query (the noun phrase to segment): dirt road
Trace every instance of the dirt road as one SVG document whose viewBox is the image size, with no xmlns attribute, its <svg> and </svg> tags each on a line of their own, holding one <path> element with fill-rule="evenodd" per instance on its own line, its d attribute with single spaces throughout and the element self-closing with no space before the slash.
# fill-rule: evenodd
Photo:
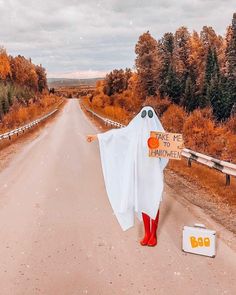
<svg viewBox="0 0 236 295">
<path fill-rule="evenodd" d="M 180 294 L 236 294 L 236 255 L 233 249 L 235 238 L 228 233 L 196 207 L 176 196 L 175 189 L 168 184 L 165 185 L 164 201 L 161 208 L 161 221 L 159 229 L 159 244 L 156 248 L 142 247 L 138 243 L 142 235 L 142 225 L 138 221 L 135 227 L 125 232 L 121 230 L 113 214 L 105 191 L 97 143 L 89 144 L 85 141 L 85 134 L 97 132 L 81 110 L 77 100 L 70 100 L 55 120 L 47 125 L 32 142 L 27 144 L 13 156 L 8 166 L 0 174 L 0 262 L 0 295 L 71 295 L 90 294 L 94 295 L 133 294 L 165 295 Z M 196 222 L 203 223 L 218 231 L 217 257 L 209 258 L 188 254 L 181 251 L 181 233 L 183 225 L 190 225 Z"/>
</svg>

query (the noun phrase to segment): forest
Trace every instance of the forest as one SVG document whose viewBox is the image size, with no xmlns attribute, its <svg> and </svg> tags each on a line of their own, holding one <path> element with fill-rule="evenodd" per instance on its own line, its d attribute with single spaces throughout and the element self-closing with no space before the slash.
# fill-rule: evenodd
<svg viewBox="0 0 236 295">
<path fill-rule="evenodd" d="M 149 104 L 154 107 L 167 131 L 183 133 L 185 141 L 185 146 L 191 149 L 211 155 L 224 160 L 236 162 L 236 36 L 236 13 L 234 13 L 231 25 L 227 27 L 225 37 L 217 35 L 212 27 L 204 26 L 200 33 L 193 31 L 192 33 L 184 26 L 177 29 L 175 33 L 167 32 L 160 39 L 156 40 L 149 31 L 140 36 L 135 47 L 136 58 L 135 63 L 135 72 L 128 69 L 116 69 L 106 75 L 104 81 L 98 81 L 94 94 L 86 96 L 85 101 L 90 107 L 104 115 L 121 122 L 126 123 L 139 111 L 142 105 Z"/>
<path fill-rule="evenodd" d="M 58 98 L 49 94 L 47 82 L 46 72 L 42 65 L 36 65 L 32 63 L 31 59 L 28 59 L 23 56 L 19 55 L 15 57 L 7 54 L 6 50 L 2 47 L 0 47 L 0 128 L 1 132 L 13 128 L 33 119 L 48 109 L 59 100 Z"/>
</svg>

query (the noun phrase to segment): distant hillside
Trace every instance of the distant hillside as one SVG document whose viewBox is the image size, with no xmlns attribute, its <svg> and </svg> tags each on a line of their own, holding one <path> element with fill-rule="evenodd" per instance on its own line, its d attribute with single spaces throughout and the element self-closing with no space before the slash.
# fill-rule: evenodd
<svg viewBox="0 0 236 295">
<path fill-rule="evenodd" d="M 15 110 L 21 106 L 23 107 L 28 106 L 35 103 L 43 98 L 43 93 L 47 93 L 48 89 L 46 73 L 45 69 L 40 65 L 33 64 L 30 58 L 25 58 L 24 56 L 18 55 L 14 57 L 8 54 L 6 50 L 0 45 L 0 130 L 3 123 L 4 118 L 11 109 Z M 11 115 L 9 115 L 9 120 L 11 120 Z M 10 126 L 7 122 L 6 125 Z"/>
<path fill-rule="evenodd" d="M 77 86 L 84 85 L 95 86 L 97 81 L 103 79 L 101 78 L 96 78 L 82 79 L 78 79 L 60 78 L 48 78 L 47 81 L 48 81 L 48 85 L 51 89 L 53 87 L 55 88 L 65 86 L 63 87 L 70 86 Z"/>
</svg>

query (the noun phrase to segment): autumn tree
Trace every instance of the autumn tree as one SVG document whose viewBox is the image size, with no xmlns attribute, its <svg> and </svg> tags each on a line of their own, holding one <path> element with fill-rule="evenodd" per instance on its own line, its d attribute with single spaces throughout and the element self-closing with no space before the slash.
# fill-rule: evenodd
<svg viewBox="0 0 236 295">
<path fill-rule="evenodd" d="M 132 74 L 131 70 L 127 68 L 125 71 L 122 69 L 118 70 L 116 69 L 106 75 L 105 80 L 104 93 L 109 96 L 110 96 L 116 93 L 120 93 L 127 89 L 128 87 L 128 82 Z"/>
<path fill-rule="evenodd" d="M 22 62 L 23 57 L 19 55 L 16 57 L 10 57 L 10 61 L 12 76 L 13 82 L 14 82 L 20 85 L 24 85 L 25 79 L 25 72 L 23 67 Z"/>
<path fill-rule="evenodd" d="M 14 82 L 22 86 L 26 86 L 30 88 L 34 91 L 38 91 L 38 76 L 36 72 L 36 69 L 34 65 L 31 61 L 22 56 L 18 55 L 17 57 L 11 57 L 10 64 L 11 62 L 11 66 L 12 78 Z"/>
<path fill-rule="evenodd" d="M 38 89 L 40 93 L 41 91 L 41 93 L 48 88 L 47 83 L 46 71 L 42 66 L 42 65 L 36 66 L 35 69 L 38 79 Z"/>
<path fill-rule="evenodd" d="M 200 31 L 200 38 L 204 48 L 204 54 L 203 61 L 205 64 L 208 53 L 209 48 L 211 49 L 215 49 L 217 54 L 220 71 L 223 72 L 225 64 L 225 53 L 224 55 L 225 49 L 225 44 L 224 40 L 222 36 L 216 34 L 216 33 L 212 27 L 205 26 L 202 29 L 201 33 Z"/>
<path fill-rule="evenodd" d="M 194 30 L 190 38 L 190 48 L 188 64 L 189 63 L 190 74 L 186 81 L 185 94 L 183 98 L 183 105 L 190 111 L 202 105 L 201 98 L 202 100 L 202 87 L 204 79 L 205 63 L 205 49 L 202 41 L 199 34 Z M 189 95 L 190 92 L 190 97 Z"/>
<path fill-rule="evenodd" d="M 220 42 L 217 35 L 212 27 L 208 26 L 203 26 L 203 27 L 200 33 L 200 37 L 202 42 L 205 49 L 205 54 L 206 56 L 209 48 L 214 48 L 218 49 L 220 46 Z"/>
<path fill-rule="evenodd" d="M 141 35 L 135 47 L 136 58 L 135 61 L 138 77 L 137 88 L 142 99 L 146 99 L 147 96 L 156 96 L 158 89 L 157 78 L 158 60 L 157 45 L 157 41 L 152 37 L 148 30 L 147 32 Z"/>
<path fill-rule="evenodd" d="M 189 77 L 190 73 L 190 63 L 189 59 L 190 53 L 190 35 L 187 28 L 185 27 L 180 27 L 176 32 L 174 36 L 174 53 L 173 51 L 174 59 L 174 65 L 177 76 L 180 82 L 180 88 L 181 96 L 184 96 L 186 85 L 187 78 Z M 193 79 L 192 84 L 194 81 Z"/>
<path fill-rule="evenodd" d="M 6 52 L 6 50 L 2 47 L 0 47 L 0 80 L 6 81 L 4 80 L 8 79 L 6 78 L 11 76 L 11 71 L 9 58 Z"/>
<path fill-rule="evenodd" d="M 38 76 L 36 72 L 35 67 L 31 64 L 32 65 L 28 65 L 28 73 L 27 78 L 25 82 L 25 85 L 29 87 L 29 88 L 35 90 L 33 91 L 38 91 Z"/>
<path fill-rule="evenodd" d="M 124 90 L 128 89 L 129 83 L 130 78 L 132 77 L 132 73 L 131 69 L 127 68 L 126 67 L 124 74 Z"/>
<path fill-rule="evenodd" d="M 34 102 L 43 98 L 38 92 L 42 92 L 45 88 L 47 91 L 47 82 L 46 73 L 45 69 L 41 66 L 36 66 L 33 64 L 31 59 L 27 59 L 23 56 L 19 55 L 15 57 L 9 56 L 4 48 L 0 47 L 0 119 L 1 121 L 5 120 L 7 114 L 13 105 L 12 111 L 13 110 L 21 105 L 28 105 L 32 102 Z"/>
</svg>

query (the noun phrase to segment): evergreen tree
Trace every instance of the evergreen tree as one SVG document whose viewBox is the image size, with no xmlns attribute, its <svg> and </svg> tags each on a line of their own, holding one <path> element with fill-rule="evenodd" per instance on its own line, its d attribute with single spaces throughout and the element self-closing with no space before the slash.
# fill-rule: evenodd
<svg viewBox="0 0 236 295">
<path fill-rule="evenodd" d="M 212 105 L 213 108 L 212 102 L 215 97 L 217 101 L 219 99 L 217 98 L 220 94 L 216 92 L 220 91 L 220 74 L 217 56 L 216 50 L 214 47 L 213 49 L 209 47 L 208 50 L 207 58 L 206 62 L 205 75 L 204 81 L 203 90 L 202 94 L 203 98 L 201 102 L 200 107 L 204 107 Z M 213 109 L 213 114 L 214 112 L 214 107 Z M 217 109 L 216 112 L 217 114 Z"/>
<path fill-rule="evenodd" d="M 232 99 L 232 95 L 231 93 L 232 89 L 231 82 L 227 77 L 222 75 L 221 78 L 220 84 L 221 98 L 224 106 L 219 106 L 219 108 L 221 107 L 222 109 L 222 113 L 223 115 L 219 119 L 223 120 L 228 118 L 231 114 L 233 109 Z"/>
<path fill-rule="evenodd" d="M 216 51 L 209 48 L 208 51 L 207 59 L 206 63 L 205 76 L 205 83 L 208 85 L 213 77 L 216 75 L 219 75 L 219 69 L 217 59 Z"/>
<path fill-rule="evenodd" d="M 176 32 L 174 38 L 174 53 L 173 51 L 174 59 L 174 65 L 176 73 L 180 82 L 181 94 L 181 96 L 183 96 L 185 91 L 187 79 L 190 73 L 190 65 L 189 61 L 190 53 L 190 35 L 187 28 L 185 27 L 180 27 Z"/>
<path fill-rule="evenodd" d="M 216 76 L 215 76 L 211 78 L 211 79 L 207 89 L 207 96 L 210 102 L 210 104 L 213 110 L 213 113 L 216 119 L 219 120 L 224 119 L 225 113 L 225 108 L 226 104 L 224 102 L 222 94 L 221 83 L 220 79 Z"/>
<path fill-rule="evenodd" d="M 11 88 L 10 87 L 7 91 L 7 97 L 9 106 L 12 106 L 13 102 L 13 97 L 11 96 L 13 96 Z"/>
<path fill-rule="evenodd" d="M 195 82 L 192 80 L 190 75 L 189 75 L 186 81 L 185 91 L 181 103 L 186 109 L 189 112 L 193 111 L 193 110 L 199 106 L 198 103 L 198 101 L 195 96 Z"/>
<path fill-rule="evenodd" d="M 164 97 L 166 94 L 167 96 L 166 78 L 168 74 L 170 66 L 172 65 L 172 61 L 174 41 L 173 40 L 174 38 L 172 33 L 166 33 L 159 42 L 158 45 L 158 55 L 159 53 L 161 63 L 159 72 L 158 81 L 158 85 L 160 94 Z"/>
<path fill-rule="evenodd" d="M 5 114 L 9 111 L 9 107 L 8 98 L 6 97 L 2 97 L 1 101 L 2 109 L 3 114 Z"/>
<path fill-rule="evenodd" d="M 0 96 L 0 122 L 2 120 L 4 112 L 3 114 L 2 102 L 2 98 Z"/>
<path fill-rule="evenodd" d="M 175 72 L 171 64 L 170 63 L 168 70 L 166 78 L 164 84 L 166 88 L 165 87 L 165 92 L 167 96 L 171 99 L 171 101 L 177 104 L 178 104 L 180 100 L 180 96 L 181 92 L 180 82 L 177 77 Z"/>
<path fill-rule="evenodd" d="M 163 97 L 168 96 L 173 102 L 178 103 L 179 103 L 180 97 L 180 83 L 177 77 L 176 73 L 174 69 L 173 62 L 174 41 L 174 37 L 172 33 L 166 33 L 163 37 L 159 42 L 158 47 L 158 51 L 160 56 L 161 62 L 158 79 L 158 85 L 159 85 L 158 89 L 161 97 Z"/>
<path fill-rule="evenodd" d="M 41 92 L 42 94 L 43 90 L 49 89 L 48 88 L 46 74 L 46 70 L 40 65 L 41 66 L 36 66 L 35 69 L 36 73 L 38 77 L 38 88 L 39 92 Z"/>
<path fill-rule="evenodd" d="M 226 62 L 226 78 L 227 80 L 225 85 L 227 89 L 225 93 L 229 100 L 229 108 L 228 112 L 230 112 L 233 106 L 236 102 L 236 13 L 234 13 L 233 17 L 232 24 L 228 29 L 226 37 L 226 58 L 225 56 Z"/>
<path fill-rule="evenodd" d="M 235 102 L 231 110 L 230 115 L 231 116 L 232 116 L 236 115 L 236 104 Z"/>
<path fill-rule="evenodd" d="M 206 64 L 205 77 L 203 91 L 203 96 L 205 99 L 201 106 L 203 107 L 207 105 L 211 106 L 216 120 L 223 120 L 227 118 L 230 114 L 229 110 L 230 108 L 230 102 L 227 87 L 228 89 L 228 80 L 224 78 L 220 72 L 217 54 L 215 47 L 214 49 L 209 48 L 207 58 Z"/>
</svg>

